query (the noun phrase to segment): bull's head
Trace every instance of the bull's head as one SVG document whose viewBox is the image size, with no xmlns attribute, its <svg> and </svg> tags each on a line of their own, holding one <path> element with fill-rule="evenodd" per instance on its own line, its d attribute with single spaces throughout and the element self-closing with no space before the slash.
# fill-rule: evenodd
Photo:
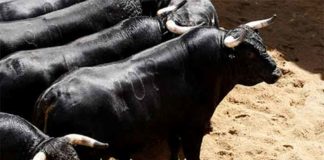
<svg viewBox="0 0 324 160">
<path fill-rule="evenodd" d="M 256 30 L 269 25 L 275 19 L 276 15 L 268 19 L 250 22 L 240 26 L 234 29 L 227 32 L 224 41 L 224 45 L 229 48 L 231 48 L 231 53 L 229 56 L 232 58 L 240 73 L 239 75 L 239 83 L 246 85 L 253 85 L 258 83 L 264 81 L 271 84 L 277 81 L 282 74 L 279 68 L 277 68 L 276 64 L 267 52 L 266 48 L 262 41 L 262 39 L 256 31 Z"/>
<path fill-rule="evenodd" d="M 212 3 L 208 0 L 191 1 L 187 2 L 187 0 L 171 0 L 171 2 L 169 6 L 165 8 L 161 9 L 157 12 L 157 15 L 160 16 L 164 14 L 168 14 L 167 17 L 166 26 L 170 32 L 172 32 L 176 34 L 182 34 L 187 32 L 192 29 L 202 25 L 209 26 L 214 26 L 218 27 L 218 17 L 215 9 Z"/>
<path fill-rule="evenodd" d="M 63 137 L 50 139 L 50 140 L 43 142 L 40 151 L 34 156 L 33 160 L 79 160 L 79 158 L 74 148 L 73 149 L 73 145 L 80 145 L 89 147 L 93 148 L 97 148 L 101 149 L 109 147 L 108 146 L 108 144 L 104 143 L 102 143 L 89 137 L 81 135 L 75 134 L 71 134 Z"/>
</svg>

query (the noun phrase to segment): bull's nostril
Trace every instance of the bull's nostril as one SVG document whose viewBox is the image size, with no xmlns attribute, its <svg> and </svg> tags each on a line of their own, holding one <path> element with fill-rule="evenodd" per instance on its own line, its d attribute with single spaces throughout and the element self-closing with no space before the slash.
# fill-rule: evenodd
<svg viewBox="0 0 324 160">
<path fill-rule="evenodd" d="M 278 80 L 282 75 L 281 69 L 279 68 L 275 68 L 277 69 L 273 70 L 270 77 L 268 76 L 269 77 L 265 78 L 265 82 L 269 84 L 272 84 L 276 82 L 277 80 L 278 82 Z"/>
<path fill-rule="evenodd" d="M 280 68 L 276 68 L 273 72 L 272 75 L 278 77 L 278 78 L 282 76 L 282 72 Z"/>
</svg>

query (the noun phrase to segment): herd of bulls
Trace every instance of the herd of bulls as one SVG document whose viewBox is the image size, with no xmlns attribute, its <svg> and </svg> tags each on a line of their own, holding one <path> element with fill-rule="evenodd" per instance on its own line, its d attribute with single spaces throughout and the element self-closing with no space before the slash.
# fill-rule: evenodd
<svg viewBox="0 0 324 160">
<path fill-rule="evenodd" d="M 251 86 L 261 82 L 274 83 L 280 78 L 281 72 L 269 55 L 257 30 L 270 24 L 276 16 L 267 19 L 250 22 L 229 30 L 219 28 L 218 15 L 210 0 L 67 0 L 0 0 L 0 154 L 0 160 L 97 160 L 112 157 L 123 160 L 134 158 L 146 148 L 161 140 L 167 140 L 171 160 L 177 160 L 181 147 L 187 160 L 199 160 L 202 139 L 208 130 L 210 119 L 218 104 L 236 84 Z"/>
</svg>

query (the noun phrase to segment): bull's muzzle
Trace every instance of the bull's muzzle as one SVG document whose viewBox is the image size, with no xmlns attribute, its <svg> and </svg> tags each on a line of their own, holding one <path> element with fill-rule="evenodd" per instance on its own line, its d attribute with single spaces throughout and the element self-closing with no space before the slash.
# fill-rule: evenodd
<svg viewBox="0 0 324 160">
<path fill-rule="evenodd" d="M 265 82 L 269 84 L 272 84 L 278 81 L 278 80 L 282 75 L 281 69 L 277 67 L 272 73 L 271 76 L 265 79 Z"/>
</svg>

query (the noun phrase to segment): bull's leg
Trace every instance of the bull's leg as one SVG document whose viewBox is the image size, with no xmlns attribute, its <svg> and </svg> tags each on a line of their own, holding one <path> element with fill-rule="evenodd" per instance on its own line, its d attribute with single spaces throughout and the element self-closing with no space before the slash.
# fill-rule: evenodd
<svg viewBox="0 0 324 160">
<path fill-rule="evenodd" d="M 171 135 L 169 138 L 168 143 L 170 150 L 171 154 L 170 156 L 170 160 L 178 160 L 178 158 L 180 147 L 180 139 L 179 137 L 175 135 Z"/>
<path fill-rule="evenodd" d="M 203 137 L 203 132 L 198 132 L 191 130 L 184 134 L 182 138 L 182 143 L 184 155 L 187 160 L 199 160 L 200 158 L 200 150 Z"/>
</svg>

